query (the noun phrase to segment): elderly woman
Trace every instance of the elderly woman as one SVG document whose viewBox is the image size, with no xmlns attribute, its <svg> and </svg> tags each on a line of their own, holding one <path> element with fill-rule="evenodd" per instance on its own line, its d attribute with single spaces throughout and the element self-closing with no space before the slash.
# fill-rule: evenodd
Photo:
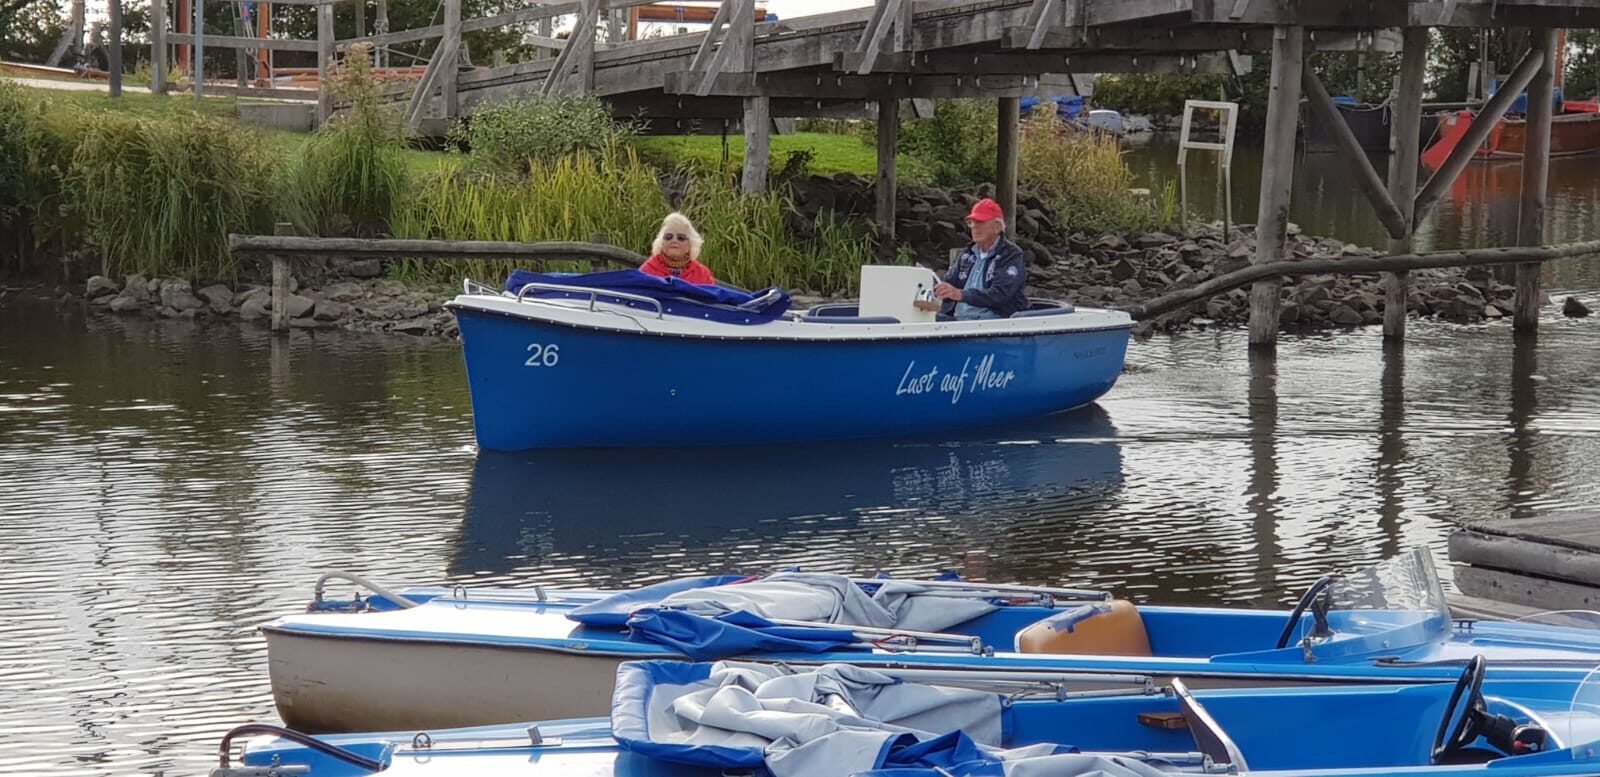
<svg viewBox="0 0 1600 777">
<path fill-rule="evenodd" d="M 679 212 L 672 212 L 665 218 L 652 247 L 652 255 L 640 268 L 641 272 L 658 277 L 678 277 L 688 282 L 703 285 L 715 285 L 715 278 L 707 266 L 698 261 L 703 240 L 688 218 Z"/>
</svg>

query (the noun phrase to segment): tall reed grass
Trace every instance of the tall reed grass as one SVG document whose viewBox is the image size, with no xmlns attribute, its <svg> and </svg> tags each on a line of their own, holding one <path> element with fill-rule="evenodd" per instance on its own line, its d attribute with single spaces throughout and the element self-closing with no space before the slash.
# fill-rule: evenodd
<svg viewBox="0 0 1600 777">
<path fill-rule="evenodd" d="M 389 234 L 392 217 L 408 181 L 403 126 L 391 106 L 382 101 L 371 71 L 370 44 L 351 46 L 333 72 L 334 93 L 348 105 L 347 110 L 319 129 L 295 159 L 289 160 L 283 186 L 282 209 L 303 235 L 373 237 Z"/>
<path fill-rule="evenodd" d="M 1031 118 L 1022 127 L 1020 149 L 1022 182 L 1045 197 L 1056 211 L 1060 222 L 1071 231 L 1099 232 L 1151 228 L 1157 225 L 1157 216 L 1153 209 L 1132 194 L 1136 179 L 1122 159 L 1122 151 L 1116 138 L 1099 133 L 1078 131 L 1066 126 L 1051 111 Z"/>
<path fill-rule="evenodd" d="M 586 241 L 603 232 L 612 244 L 646 252 L 667 206 L 655 170 L 643 164 L 631 153 L 615 150 L 600 154 L 578 154 L 547 161 L 532 160 L 529 174 L 483 172 L 478 169 L 440 169 L 418 181 L 395 216 L 394 232 L 397 237 L 462 240 L 557 241 Z M 463 277 L 493 278 L 505 275 L 514 265 L 507 262 L 407 262 L 400 262 L 395 269 L 403 279 L 453 280 Z"/>
<path fill-rule="evenodd" d="M 101 252 L 105 272 L 209 278 L 231 277 L 237 269 L 225 245 L 229 232 L 265 232 L 271 225 L 271 164 L 256 133 L 234 122 L 198 116 L 144 117 L 113 113 L 89 114 L 65 181 L 72 208 L 82 217 L 91 241 Z"/>
<path fill-rule="evenodd" d="M 396 237 L 414 238 L 536 241 L 589 239 L 603 233 L 609 242 L 646 255 L 668 207 L 656 169 L 643 163 L 628 149 L 614 148 L 602 154 L 579 154 L 547 162 L 535 161 L 528 176 L 496 175 L 473 171 L 441 170 L 418 183 L 395 222 Z M 755 195 L 740 194 L 718 178 L 693 178 L 681 206 L 706 239 L 703 257 L 720 280 L 751 288 L 778 285 L 786 288 L 834 292 L 854 288 L 861 264 L 872 261 L 874 245 L 865 228 L 851 229 L 828 218 L 801 224 L 788 199 L 779 194 Z M 509 262 L 410 262 L 399 263 L 396 269 L 401 278 L 434 281 L 501 278 L 516 266 Z M 572 264 L 549 269 L 579 269 Z"/>
</svg>

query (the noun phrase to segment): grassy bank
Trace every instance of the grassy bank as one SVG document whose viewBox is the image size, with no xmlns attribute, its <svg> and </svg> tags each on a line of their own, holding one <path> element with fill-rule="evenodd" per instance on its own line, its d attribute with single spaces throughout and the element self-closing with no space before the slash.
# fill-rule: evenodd
<svg viewBox="0 0 1600 777">
<path fill-rule="evenodd" d="M 303 234 L 499 240 L 589 240 L 596 232 L 633 251 L 646 253 L 660 218 L 675 207 L 686 212 L 706 236 L 705 254 L 722 278 L 753 289 L 770 285 L 828 293 L 852 290 L 861 264 L 873 261 L 875 228 L 867 219 L 839 223 L 831 213 L 803 218 L 784 194 L 740 195 L 731 184 L 742 164 L 743 138 L 636 136 L 633 126 L 613 121 L 597 101 L 569 98 L 522 100 L 481 111 L 450 139 L 469 153 L 442 153 L 408 148 L 389 106 L 376 95 L 359 56 L 336 76 L 342 100 L 356 107 L 311 135 L 256 129 L 234 120 L 235 100 L 130 93 L 115 101 L 99 93 L 34 90 L 0 82 L 0 240 L 0 270 L 67 266 L 69 276 L 138 274 L 232 281 L 261 271 L 236 265 L 224 250 L 227 232 L 267 232 L 275 221 L 292 221 Z M 1027 134 L 1025 180 L 1085 229 L 1149 226 L 1150 209 L 1127 198 L 1127 176 L 1116 146 L 1047 127 Z M 982 169 L 968 158 L 990 141 L 994 127 L 969 106 L 907 128 L 911 151 L 900 155 L 902 180 L 909 184 L 954 180 L 957 187 L 974 188 Z M 804 133 L 773 138 L 774 180 L 810 175 L 873 175 L 877 163 L 870 124 L 842 134 Z M 493 278 L 506 265 L 399 263 L 392 270 L 403 277 L 452 282 L 464 275 Z"/>
</svg>

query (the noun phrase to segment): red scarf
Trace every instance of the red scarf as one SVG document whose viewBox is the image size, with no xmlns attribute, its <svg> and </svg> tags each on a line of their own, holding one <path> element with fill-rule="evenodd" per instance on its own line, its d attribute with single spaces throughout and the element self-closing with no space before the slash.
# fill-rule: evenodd
<svg viewBox="0 0 1600 777">
<path fill-rule="evenodd" d="M 652 276 L 664 278 L 676 276 L 685 281 L 699 285 L 715 285 L 716 281 L 712 273 L 707 266 L 695 260 L 690 260 L 684 267 L 674 270 L 660 253 L 650 257 L 639 269 L 643 272 Z"/>
</svg>

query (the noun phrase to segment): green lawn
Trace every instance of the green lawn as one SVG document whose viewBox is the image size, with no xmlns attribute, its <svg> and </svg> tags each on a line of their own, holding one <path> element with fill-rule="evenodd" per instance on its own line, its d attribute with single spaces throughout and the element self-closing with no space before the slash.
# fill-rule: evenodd
<svg viewBox="0 0 1600 777">
<path fill-rule="evenodd" d="M 842 172 L 871 177 L 876 173 L 877 155 L 875 146 L 855 136 L 818 133 L 796 133 L 772 137 L 772 170 L 781 169 L 791 154 L 797 151 L 809 151 L 813 156 L 809 168 L 812 173 L 827 176 Z M 675 162 L 686 162 L 714 170 L 722 164 L 724 153 L 722 136 L 694 136 L 648 136 L 636 138 L 632 142 L 644 158 L 670 167 Z M 916 183 L 928 178 L 926 171 L 914 160 L 902 155 L 898 159 L 901 182 Z M 727 153 L 730 167 L 743 166 L 744 141 L 741 135 L 727 137 Z"/>
<path fill-rule="evenodd" d="M 793 153 L 806 150 L 812 154 L 809 172 L 827 177 L 842 172 L 869 177 L 875 176 L 877 159 L 875 146 L 856 136 L 819 133 L 799 133 L 772 137 L 772 170 L 780 170 Z M 115 110 L 148 115 L 195 113 L 225 117 L 236 117 L 238 100 L 225 96 L 208 97 L 198 101 L 186 93 L 160 97 L 144 92 L 125 92 L 121 98 L 112 99 L 103 91 L 76 91 L 33 89 L 52 103 L 77 105 L 90 110 Z M 715 170 L 723 163 L 723 138 L 719 136 L 645 136 L 631 141 L 644 158 L 668 169 L 684 162 L 705 169 Z M 412 150 L 406 152 L 408 164 L 414 172 L 431 172 L 441 165 L 457 165 L 459 157 L 432 151 Z M 308 134 L 271 130 L 261 130 L 268 143 L 285 157 L 294 155 L 309 138 Z M 901 183 L 924 183 L 931 177 L 918 161 L 901 155 L 898 163 Z M 743 165 L 744 143 L 742 135 L 727 138 L 729 164 L 736 168 Z"/>
</svg>

